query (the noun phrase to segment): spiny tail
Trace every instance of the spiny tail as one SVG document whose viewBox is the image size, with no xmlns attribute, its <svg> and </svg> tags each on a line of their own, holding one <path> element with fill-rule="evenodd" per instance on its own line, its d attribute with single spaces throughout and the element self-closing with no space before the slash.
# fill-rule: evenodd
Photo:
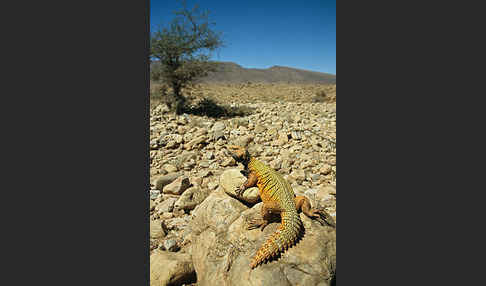
<svg viewBox="0 0 486 286">
<path fill-rule="evenodd" d="M 274 234 L 272 234 L 257 252 L 250 265 L 252 269 L 256 267 L 266 261 L 291 247 L 297 240 L 303 228 L 303 225 L 298 214 L 296 210 L 292 211 L 281 212 L 282 223 Z"/>
</svg>

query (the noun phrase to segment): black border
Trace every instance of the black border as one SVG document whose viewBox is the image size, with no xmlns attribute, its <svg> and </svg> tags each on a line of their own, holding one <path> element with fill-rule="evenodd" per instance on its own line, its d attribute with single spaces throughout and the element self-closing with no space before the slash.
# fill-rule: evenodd
<svg viewBox="0 0 486 286">
<path fill-rule="evenodd" d="M 2 67 L 4 76 L 2 82 L 2 162 L 6 169 L 2 176 L 2 217 L 6 222 L 3 232 L 5 250 L 1 253 L 8 266 L 2 272 L 2 285 L 30 284 L 65 285 L 149 285 L 149 134 L 149 75 L 148 54 L 150 1 L 87 1 L 74 2 L 21 2 L 2 5 L 2 43 Z"/>
</svg>

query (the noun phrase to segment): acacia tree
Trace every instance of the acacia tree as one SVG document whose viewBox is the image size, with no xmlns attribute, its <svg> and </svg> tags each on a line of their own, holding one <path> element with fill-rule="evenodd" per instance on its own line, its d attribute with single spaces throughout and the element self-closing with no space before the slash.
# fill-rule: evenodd
<svg viewBox="0 0 486 286">
<path fill-rule="evenodd" d="M 182 10 L 175 12 L 176 16 L 168 26 L 152 32 L 150 42 L 150 56 L 158 60 L 160 64 L 160 76 L 163 81 L 172 87 L 175 104 L 176 112 L 180 114 L 185 103 L 185 99 L 181 93 L 183 88 L 192 83 L 198 78 L 205 76 L 209 71 L 213 71 L 215 67 L 209 60 L 211 53 L 223 45 L 220 35 L 212 30 L 208 18 L 208 12 L 200 12 L 197 5 L 189 11 L 184 0 Z"/>
</svg>

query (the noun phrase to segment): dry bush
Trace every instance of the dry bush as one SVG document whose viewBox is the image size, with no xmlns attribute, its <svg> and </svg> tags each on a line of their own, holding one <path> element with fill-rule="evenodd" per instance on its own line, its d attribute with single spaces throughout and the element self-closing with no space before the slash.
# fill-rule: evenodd
<svg viewBox="0 0 486 286">
<path fill-rule="evenodd" d="M 241 107 L 234 107 L 227 105 L 221 105 L 217 103 L 217 102 L 210 98 L 204 98 L 195 105 L 191 106 L 187 103 L 184 108 L 184 113 L 192 114 L 202 116 L 206 116 L 216 118 L 226 117 L 225 118 L 240 116 L 245 116 L 251 114 L 251 109 L 245 106 Z"/>
<path fill-rule="evenodd" d="M 328 103 L 337 101 L 336 100 L 336 98 L 335 94 L 331 95 L 329 95 L 323 90 L 321 90 L 316 93 L 316 95 L 312 98 L 312 102 L 316 103 L 321 102 L 328 102 Z"/>
</svg>

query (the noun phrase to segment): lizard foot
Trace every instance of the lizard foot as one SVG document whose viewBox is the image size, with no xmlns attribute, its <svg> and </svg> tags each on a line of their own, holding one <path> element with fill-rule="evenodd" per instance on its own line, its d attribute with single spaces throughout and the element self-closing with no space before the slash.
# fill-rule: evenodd
<svg viewBox="0 0 486 286">
<path fill-rule="evenodd" d="M 317 220 L 321 225 L 325 225 L 326 224 L 333 227 L 336 227 L 334 220 L 331 215 L 327 213 L 324 209 L 314 209 L 312 210 L 311 211 L 311 216 Z"/>
<path fill-rule="evenodd" d="M 239 187 L 235 192 L 238 197 L 242 197 L 243 194 L 246 188 L 245 189 L 244 185 L 243 185 Z"/>
<path fill-rule="evenodd" d="M 258 228 L 260 228 L 262 232 L 267 225 L 268 225 L 268 221 L 266 221 L 262 219 L 258 218 L 259 219 L 253 219 L 248 222 L 248 226 L 247 229 L 250 230 Z"/>
</svg>

